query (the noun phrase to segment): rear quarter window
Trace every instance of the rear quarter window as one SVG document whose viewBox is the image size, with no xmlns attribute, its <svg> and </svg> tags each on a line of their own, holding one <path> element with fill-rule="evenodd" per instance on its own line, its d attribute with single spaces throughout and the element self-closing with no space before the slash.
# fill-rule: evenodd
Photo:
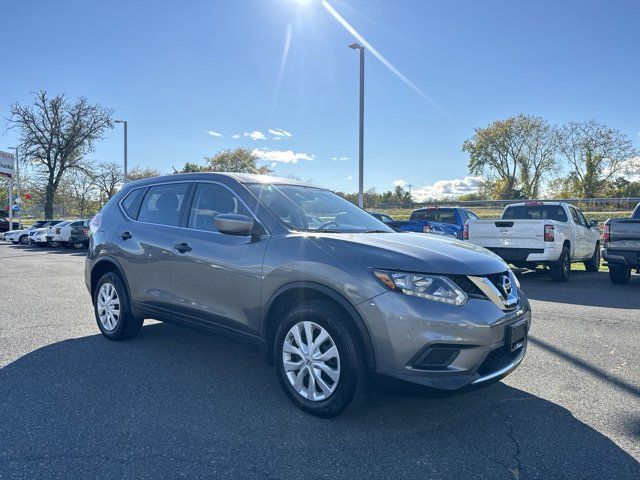
<svg viewBox="0 0 640 480">
<path fill-rule="evenodd" d="M 121 202 L 122 207 L 130 218 L 136 219 L 138 214 L 139 206 L 144 189 L 140 188 L 131 191 Z"/>
</svg>

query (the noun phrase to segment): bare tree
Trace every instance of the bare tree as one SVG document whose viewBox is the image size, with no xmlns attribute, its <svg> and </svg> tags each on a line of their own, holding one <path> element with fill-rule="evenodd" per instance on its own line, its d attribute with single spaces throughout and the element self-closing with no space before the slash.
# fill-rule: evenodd
<svg viewBox="0 0 640 480">
<path fill-rule="evenodd" d="M 74 168 L 69 173 L 68 178 L 69 188 L 76 203 L 76 207 L 78 212 L 81 217 L 85 217 L 92 213 L 94 209 L 94 202 L 96 195 L 93 176 L 89 172 L 88 168 Z"/>
<path fill-rule="evenodd" d="M 122 168 L 119 164 L 112 162 L 105 163 L 97 163 L 92 171 L 91 176 L 95 186 L 99 191 L 102 197 L 108 200 L 115 195 L 124 182 L 124 172 Z"/>
<path fill-rule="evenodd" d="M 607 182 L 614 177 L 627 171 L 632 164 L 633 158 L 638 156 L 638 150 L 634 148 L 630 139 L 623 133 L 592 120 L 587 122 L 572 122 L 564 126 L 561 131 L 559 147 L 561 153 L 567 160 L 571 169 L 570 177 L 580 191 L 581 195 L 587 198 L 591 198 L 599 196 Z"/>
<path fill-rule="evenodd" d="M 44 214 L 47 219 L 52 219 L 56 192 L 65 172 L 77 166 L 82 160 L 86 153 L 92 151 L 95 142 L 101 140 L 106 129 L 113 127 L 111 109 L 104 108 L 97 104 L 91 105 L 84 96 L 72 103 L 62 94 L 51 96 L 44 90 L 34 94 L 33 105 L 24 106 L 17 102 L 11 106 L 10 128 L 16 127 L 20 129 L 20 139 L 23 152 L 45 182 Z"/>
<path fill-rule="evenodd" d="M 557 155 L 558 141 L 557 128 L 552 126 L 546 121 L 540 117 L 523 116 L 520 120 L 525 142 L 525 147 L 520 158 L 520 184 L 524 198 L 535 198 L 539 197 L 541 185 L 545 177 L 558 169 Z"/>
<path fill-rule="evenodd" d="M 127 177 L 129 181 L 133 181 L 160 176 L 163 174 L 158 170 L 151 167 L 143 167 L 137 166 L 132 169 L 128 171 Z"/>
</svg>

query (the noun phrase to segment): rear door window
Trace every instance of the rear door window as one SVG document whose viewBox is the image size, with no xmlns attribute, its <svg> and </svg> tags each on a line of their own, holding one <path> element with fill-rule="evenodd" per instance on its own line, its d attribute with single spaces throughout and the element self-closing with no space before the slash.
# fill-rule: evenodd
<svg viewBox="0 0 640 480">
<path fill-rule="evenodd" d="M 138 221 L 155 224 L 171 226 L 178 226 L 181 210 L 188 188 L 188 183 L 174 183 L 161 185 L 151 186 L 145 195 L 138 216 Z"/>
</svg>

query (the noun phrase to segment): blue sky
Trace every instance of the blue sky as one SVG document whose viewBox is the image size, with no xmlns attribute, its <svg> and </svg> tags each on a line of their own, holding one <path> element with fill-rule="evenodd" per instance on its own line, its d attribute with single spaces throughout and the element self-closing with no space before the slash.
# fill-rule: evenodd
<svg viewBox="0 0 640 480">
<path fill-rule="evenodd" d="M 355 39 L 317 0 L 152 0 L 4 0 L 3 5 L 2 74 L 0 78 L 0 116 L 6 118 L 12 101 L 30 102 L 30 92 L 41 89 L 81 96 L 115 109 L 115 116 L 129 121 L 129 164 L 152 166 L 168 172 L 188 161 L 195 162 L 224 148 L 243 147 L 262 150 L 278 175 L 291 174 L 333 189 L 357 191 L 358 54 L 346 46 Z M 638 144 L 640 128 L 640 1 L 535 1 L 328 0 L 331 6 L 427 97 L 437 104 L 437 108 L 368 53 L 367 60 L 365 156 L 365 188 L 389 189 L 400 178 L 420 189 L 441 180 L 461 179 L 467 175 L 467 159 L 460 147 L 476 127 L 521 112 L 543 116 L 553 123 L 595 118 L 628 134 Z M 98 146 L 92 157 L 103 161 L 120 161 L 123 153 L 120 126 Z M 12 131 L 0 135 L 0 148 L 5 149 L 17 141 Z M 254 139 L 243 134 L 259 131 L 266 139 Z M 286 63 L 282 59 L 289 31 L 290 39 Z M 292 136 L 269 134 L 269 130 L 289 132 Z"/>
</svg>

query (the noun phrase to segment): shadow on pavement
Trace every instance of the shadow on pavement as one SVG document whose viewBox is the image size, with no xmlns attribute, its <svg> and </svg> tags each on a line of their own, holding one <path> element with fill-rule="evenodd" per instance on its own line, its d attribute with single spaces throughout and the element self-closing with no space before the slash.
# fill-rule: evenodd
<svg viewBox="0 0 640 480">
<path fill-rule="evenodd" d="M 358 408 L 332 420 L 316 419 L 295 409 L 281 391 L 272 368 L 265 365 L 258 353 L 236 343 L 163 324 L 146 325 L 140 337 L 126 342 L 111 342 L 98 335 L 68 340 L 33 351 L 0 370 L 0 473 L 20 477 L 146 477 L 207 476 L 237 478 L 436 478 L 640 478 L 640 464 L 601 433 L 580 422 L 562 407 L 501 383 L 479 390 L 446 398 L 421 398 L 375 393 Z"/>
<path fill-rule="evenodd" d="M 609 308 L 632 309 L 640 309 L 640 275 L 632 275 L 631 282 L 627 285 L 615 285 L 611 283 L 607 272 L 590 273 L 583 271 L 573 271 L 568 282 L 564 283 L 553 282 L 547 273 L 541 270 L 535 271 L 518 271 L 517 275 L 521 283 L 521 287 L 529 299 L 551 302 Z"/>
<path fill-rule="evenodd" d="M 87 252 L 87 248 L 78 249 L 74 248 L 60 247 L 52 248 L 54 247 L 40 247 L 36 245 L 21 245 L 9 244 L 5 243 L 5 245 L 11 248 L 16 250 L 27 251 L 39 252 L 47 254 L 62 254 L 76 256 L 86 256 Z"/>
</svg>

